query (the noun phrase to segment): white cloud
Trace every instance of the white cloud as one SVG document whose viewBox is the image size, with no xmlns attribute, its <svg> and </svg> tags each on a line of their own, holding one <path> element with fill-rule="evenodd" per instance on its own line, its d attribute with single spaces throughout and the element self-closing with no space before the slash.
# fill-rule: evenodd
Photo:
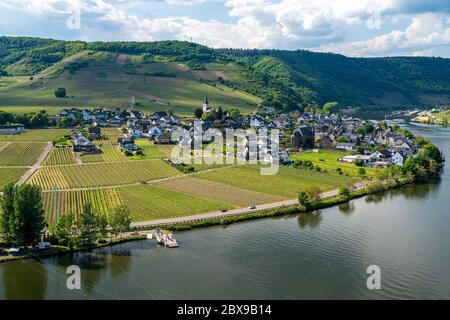
<svg viewBox="0 0 450 320">
<path fill-rule="evenodd" d="M 432 48 L 440 46 L 450 46 L 450 25 L 446 16 L 441 14 L 432 13 L 428 13 L 413 17 L 410 25 L 404 30 L 394 30 L 388 33 L 363 41 L 323 46 L 318 48 L 323 51 L 332 51 L 341 53 L 352 56 L 371 56 L 391 54 L 424 55 L 432 55 Z"/>
</svg>

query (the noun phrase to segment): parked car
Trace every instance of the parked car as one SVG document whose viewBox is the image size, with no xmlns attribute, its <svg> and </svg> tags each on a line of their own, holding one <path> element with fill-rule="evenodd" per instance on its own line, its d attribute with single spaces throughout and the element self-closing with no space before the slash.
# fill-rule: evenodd
<svg viewBox="0 0 450 320">
<path fill-rule="evenodd" d="M 226 209 L 222 209 L 221 212 L 224 212 L 222 213 L 229 211 Z"/>
<path fill-rule="evenodd" d="M 257 208 L 256 207 L 255 205 L 251 205 L 253 206 L 249 207 L 249 209 L 253 210 Z"/>
</svg>

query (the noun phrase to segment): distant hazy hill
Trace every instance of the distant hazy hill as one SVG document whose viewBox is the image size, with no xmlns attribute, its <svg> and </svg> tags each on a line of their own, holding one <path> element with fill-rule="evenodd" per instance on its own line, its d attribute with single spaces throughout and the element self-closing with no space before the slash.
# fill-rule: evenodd
<svg viewBox="0 0 450 320">
<path fill-rule="evenodd" d="M 134 95 L 137 101 L 144 109 L 151 110 L 171 108 L 175 111 L 187 113 L 200 106 L 202 97 L 207 92 L 213 104 L 228 108 L 237 107 L 249 113 L 259 103 L 276 106 L 283 109 L 293 109 L 311 106 L 320 106 L 329 101 L 337 101 L 342 106 L 359 106 L 367 109 L 421 104 L 450 103 L 450 59 L 409 57 L 381 58 L 350 58 L 337 54 L 302 51 L 213 49 L 193 43 L 176 41 L 146 42 L 71 42 L 46 39 L 0 37 L 0 76 L 0 106 L 49 106 L 90 105 L 111 107 L 115 106 L 122 107 L 127 105 L 129 96 Z M 53 92 L 57 87 L 66 87 L 71 98 L 61 99 L 55 98 Z"/>
</svg>

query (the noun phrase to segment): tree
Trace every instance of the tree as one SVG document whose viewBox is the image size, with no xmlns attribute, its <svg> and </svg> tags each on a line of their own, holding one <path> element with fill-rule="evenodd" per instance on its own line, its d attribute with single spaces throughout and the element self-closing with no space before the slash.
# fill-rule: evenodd
<svg viewBox="0 0 450 320">
<path fill-rule="evenodd" d="M 307 209 L 310 205 L 310 199 L 307 193 L 308 192 L 302 191 L 299 193 L 298 200 L 300 205 Z"/>
<path fill-rule="evenodd" d="M 199 119 L 201 119 L 203 114 L 203 109 L 201 108 L 196 108 L 194 112 L 195 117 Z"/>
<path fill-rule="evenodd" d="M 317 201 L 320 200 L 321 193 L 322 193 L 321 189 L 317 186 L 313 185 L 310 185 L 306 190 L 307 193 L 309 198 L 312 203 Z"/>
<path fill-rule="evenodd" d="M 229 115 L 232 119 L 237 120 L 240 116 L 240 110 L 238 109 L 233 109 L 229 111 Z"/>
<path fill-rule="evenodd" d="M 348 200 L 350 196 L 350 190 L 345 186 L 341 186 L 339 189 L 339 193 L 341 197 L 345 200 Z"/>
<path fill-rule="evenodd" d="M 335 112 L 339 107 L 339 103 L 337 102 L 328 102 L 324 104 L 323 109 L 324 113 L 329 114 Z"/>
<path fill-rule="evenodd" d="M 361 166 L 358 170 L 358 174 L 361 175 L 365 175 L 366 174 L 366 170 L 363 168 Z"/>
<path fill-rule="evenodd" d="M 108 220 L 106 214 L 98 214 L 97 219 L 97 223 L 98 231 L 101 236 L 102 237 L 106 237 L 108 233 Z"/>
<path fill-rule="evenodd" d="M 82 240 L 86 240 L 90 242 L 94 241 L 97 225 L 97 218 L 95 212 L 92 207 L 91 203 L 87 202 L 84 206 L 81 215 L 80 220 L 80 224 Z"/>
<path fill-rule="evenodd" d="M 14 200 L 13 201 L 14 211 L 10 221 L 10 232 L 12 243 L 21 246 L 27 246 L 35 244 L 40 239 L 41 233 L 45 226 L 45 219 L 43 205 L 41 197 L 41 190 L 40 186 L 24 184 L 16 187 L 13 193 Z"/>
<path fill-rule="evenodd" d="M 14 214 L 14 183 L 12 182 L 4 186 L 3 193 L 3 198 L 1 202 L 0 217 L 0 232 L 3 236 L 3 238 L 7 243 L 11 243 L 13 239 L 12 239 L 10 223 L 12 218 Z"/>
<path fill-rule="evenodd" d="M 222 120 L 223 118 L 223 111 L 221 106 L 219 106 L 219 107 L 215 113 L 215 119 Z"/>
<path fill-rule="evenodd" d="M 57 98 L 65 98 L 67 94 L 67 92 L 65 88 L 58 88 L 54 93 Z"/>
<path fill-rule="evenodd" d="M 112 233 L 116 235 L 120 233 L 122 233 L 128 230 L 130 226 L 131 221 L 129 209 L 124 205 L 114 208 L 112 211 L 109 218 L 109 222 L 112 229 Z"/>
<path fill-rule="evenodd" d="M 73 241 L 73 238 L 76 237 L 76 224 L 75 217 L 72 213 L 68 213 L 59 217 L 56 224 L 52 226 L 52 232 L 57 239 L 60 245 L 68 246 L 72 250 L 75 245 L 75 241 Z"/>
</svg>

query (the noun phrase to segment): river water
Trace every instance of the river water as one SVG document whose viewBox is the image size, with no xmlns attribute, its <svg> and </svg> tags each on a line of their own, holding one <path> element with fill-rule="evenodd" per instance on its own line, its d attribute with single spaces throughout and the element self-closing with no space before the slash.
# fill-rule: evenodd
<svg viewBox="0 0 450 320">
<path fill-rule="evenodd" d="M 367 299 L 415 299 L 450 298 L 450 173 L 444 172 L 440 181 L 358 199 L 341 206 L 305 214 L 239 223 L 224 227 L 213 227 L 177 233 L 180 249 L 159 248 L 153 241 L 140 241 L 92 251 L 34 261 L 30 260 L 0 264 L 0 299 L 242 299 L 312 299 L 316 298 Z M 409 124 L 401 125 L 430 139 L 439 146 L 450 161 L 450 129 Z M 66 284 L 66 267 L 77 264 L 81 268 L 82 290 L 68 290 Z M 366 270 L 369 265 L 378 265 L 381 270 L 381 290 L 369 290 L 366 285 L 367 275 Z"/>
</svg>

